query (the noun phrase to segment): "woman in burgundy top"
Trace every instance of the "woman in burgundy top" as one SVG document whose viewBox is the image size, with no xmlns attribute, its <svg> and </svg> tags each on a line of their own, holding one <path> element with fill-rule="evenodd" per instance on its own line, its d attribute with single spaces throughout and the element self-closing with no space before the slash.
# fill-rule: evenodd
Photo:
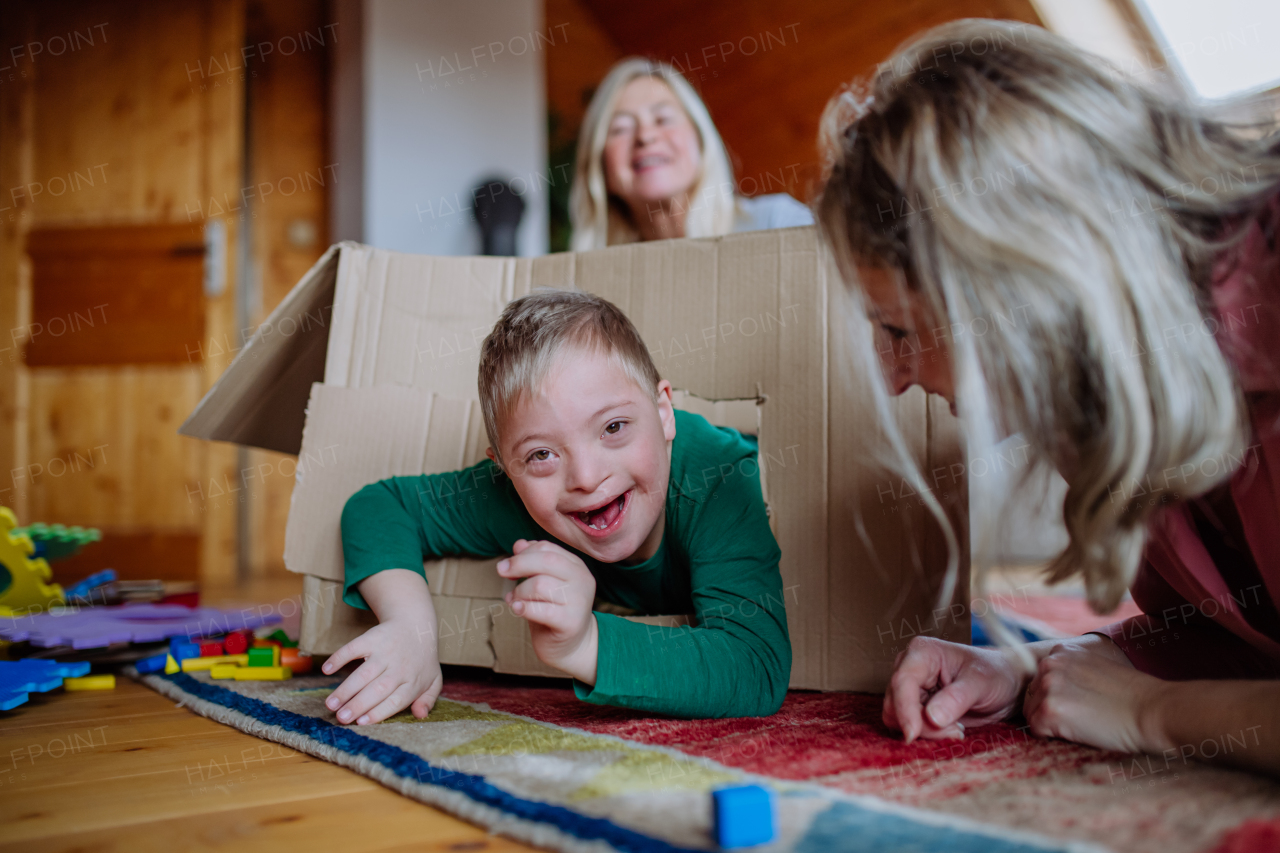
<svg viewBox="0 0 1280 853">
<path fill-rule="evenodd" d="M 822 122 L 830 173 L 817 206 L 820 226 L 848 284 L 853 310 L 871 322 L 850 324 L 852 347 L 864 360 L 881 362 L 887 381 L 875 394 L 900 393 L 915 384 L 947 398 L 965 423 L 970 458 L 981 457 L 1006 435 L 1021 433 L 1040 464 L 1052 465 L 1068 483 L 1062 512 L 1070 543 L 1047 569 L 1052 581 L 1081 576 L 1094 609 L 1109 613 L 1129 588 L 1144 614 L 1080 638 L 990 650 L 919 637 L 900 655 L 885 698 L 884 721 L 906 737 L 963 738 L 965 729 L 1024 713 L 1032 731 L 1117 750 L 1150 752 L 1171 761 L 1214 760 L 1280 773 L 1280 569 L 1280 372 L 1273 357 L 1280 349 L 1280 143 L 1272 127 L 1231 128 L 1194 105 L 1147 92 L 1059 38 L 1036 28 L 989 21 L 959 21 L 927 32 L 880 66 L 873 79 L 832 99 Z M 946 520 L 880 395 L 884 461 L 911 483 L 942 525 Z M 975 572 L 991 564 L 991 531 L 973 530 Z"/>
</svg>

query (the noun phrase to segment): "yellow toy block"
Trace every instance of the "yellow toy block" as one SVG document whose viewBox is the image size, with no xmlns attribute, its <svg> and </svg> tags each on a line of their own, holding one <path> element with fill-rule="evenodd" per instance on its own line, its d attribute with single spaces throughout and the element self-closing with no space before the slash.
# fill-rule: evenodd
<svg viewBox="0 0 1280 853">
<path fill-rule="evenodd" d="M 165 674 L 174 674 L 180 672 L 182 669 L 170 653 L 166 658 L 166 662 L 164 670 Z"/>
<path fill-rule="evenodd" d="M 114 674 L 103 674 L 101 675 L 86 676 L 75 678 L 66 678 L 63 682 L 64 688 L 69 691 L 110 690 L 116 688 L 116 680 Z"/>
<path fill-rule="evenodd" d="M 10 509 L 0 506 L 0 567 L 4 570 L 0 575 L 0 580 L 4 580 L 4 573 L 8 574 L 8 584 L 0 587 L 0 607 L 9 610 L 11 615 L 23 615 L 27 613 L 42 612 L 64 602 L 63 590 L 59 585 L 46 583 L 52 578 L 51 568 L 43 558 L 30 559 L 35 549 L 33 541 L 27 536 L 15 536 L 11 532 L 17 525 L 16 518 Z"/>
<path fill-rule="evenodd" d="M 214 666 L 209 670 L 211 678 L 216 679 L 230 679 L 236 677 L 236 672 L 242 668 L 236 664 L 219 664 Z"/>
<path fill-rule="evenodd" d="M 212 656 L 189 658 L 182 661 L 181 668 L 183 672 L 210 670 L 215 666 L 227 664 L 248 665 L 248 654 L 240 654 L 237 655 Z"/>
<path fill-rule="evenodd" d="M 272 667 L 281 667 L 281 647 L 277 645 L 272 646 L 273 656 L 273 660 Z"/>
<path fill-rule="evenodd" d="M 233 676 L 237 681 L 244 680 L 285 680 L 292 677 L 292 671 L 289 667 L 279 666 L 263 667 L 249 667 L 237 668 Z"/>
</svg>

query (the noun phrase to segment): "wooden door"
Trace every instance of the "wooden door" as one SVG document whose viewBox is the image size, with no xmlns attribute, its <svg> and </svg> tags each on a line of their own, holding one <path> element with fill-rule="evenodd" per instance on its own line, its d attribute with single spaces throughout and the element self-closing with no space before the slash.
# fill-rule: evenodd
<svg viewBox="0 0 1280 853">
<path fill-rule="evenodd" d="M 22 523 L 37 521 L 101 527 L 110 561 L 123 576 L 213 580 L 231 578 L 235 563 L 235 506 L 200 499 L 204 483 L 235 479 L 235 450 L 179 437 L 175 429 L 233 354 L 213 352 L 208 342 L 232 337 L 236 249 L 242 226 L 233 212 L 212 213 L 210 200 L 234 197 L 241 187 L 245 79 L 225 61 L 241 54 L 245 15 L 243 0 L 180 0 L 176 2 L 55 2 L 6 3 L 0 10 L 3 43 L 22 46 L 0 62 L 0 146 L 0 185 L 11 189 L 0 202 L 0 320 L 7 330 L 0 356 L 0 503 L 14 508 Z M 200 290 L 202 228 L 216 219 L 225 227 L 226 287 L 214 296 Z M 75 580 L 54 566 L 57 580 Z"/>
</svg>

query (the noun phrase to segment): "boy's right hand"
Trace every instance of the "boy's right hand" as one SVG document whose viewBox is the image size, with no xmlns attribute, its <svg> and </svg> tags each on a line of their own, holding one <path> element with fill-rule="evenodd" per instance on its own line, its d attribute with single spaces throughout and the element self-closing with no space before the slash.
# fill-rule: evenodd
<svg viewBox="0 0 1280 853">
<path fill-rule="evenodd" d="M 364 658 L 364 662 L 326 699 L 326 706 L 336 713 L 339 722 L 363 725 L 380 722 L 408 707 L 419 718 L 426 717 L 438 698 L 443 685 L 442 674 L 435 647 L 435 628 L 432 624 L 429 636 L 423 636 L 418 620 L 401 617 L 382 622 L 342 647 L 326 661 L 322 669 L 327 675 L 335 672 L 351 660 Z"/>
</svg>

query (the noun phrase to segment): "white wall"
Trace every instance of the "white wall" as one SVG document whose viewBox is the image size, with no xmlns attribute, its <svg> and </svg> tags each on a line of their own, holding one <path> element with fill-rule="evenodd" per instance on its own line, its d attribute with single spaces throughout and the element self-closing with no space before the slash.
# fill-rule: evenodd
<svg viewBox="0 0 1280 853">
<path fill-rule="evenodd" d="M 466 255 L 479 253 L 479 233 L 471 212 L 471 190 L 484 178 L 495 173 L 527 183 L 525 211 L 517 241 L 520 255 L 545 254 L 548 240 L 546 123 L 544 53 L 547 46 L 541 0 L 487 0 L 475 3 L 452 0 L 363 0 L 360 41 L 360 109 L 335 110 L 334 115 L 363 114 L 362 152 L 345 148 L 362 165 L 360 233 L 355 235 L 348 216 L 344 230 L 335 228 L 335 238 L 353 238 L 381 248 L 433 255 Z M 351 201 L 340 185 L 334 211 L 351 210 Z M 342 128 L 334 128 L 335 146 L 340 144 Z"/>
</svg>

